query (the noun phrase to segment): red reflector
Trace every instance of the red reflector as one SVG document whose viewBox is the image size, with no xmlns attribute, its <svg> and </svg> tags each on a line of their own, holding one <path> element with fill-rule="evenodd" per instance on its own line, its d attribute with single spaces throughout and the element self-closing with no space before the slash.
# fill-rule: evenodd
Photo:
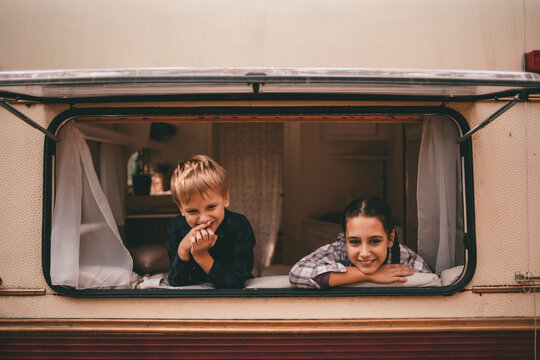
<svg viewBox="0 0 540 360">
<path fill-rule="evenodd" d="M 526 71 L 535 72 L 540 72 L 540 50 L 534 50 L 526 54 L 526 59 L 525 63 Z"/>
</svg>

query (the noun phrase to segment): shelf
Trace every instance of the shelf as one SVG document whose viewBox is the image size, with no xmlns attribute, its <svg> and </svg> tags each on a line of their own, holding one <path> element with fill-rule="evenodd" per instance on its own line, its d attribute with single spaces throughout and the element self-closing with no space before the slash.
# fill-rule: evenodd
<svg viewBox="0 0 540 360">
<path fill-rule="evenodd" d="M 179 214 L 179 210 L 172 200 L 171 195 L 147 195 L 143 196 L 126 196 L 126 219 L 163 218 L 172 218 Z"/>
<path fill-rule="evenodd" d="M 355 161 L 359 160 L 380 161 L 385 161 L 390 160 L 393 158 L 391 156 L 377 155 L 334 155 L 330 158 L 337 160 L 353 160 Z"/>
<path fill-rule="evenodd" d="M 330 222 L 318 219 L 308 218 L 303 218 L 303 237 L 306 244 L 313 250 L 325 245 L 335 242 L 338 235 L 340 233 L 343 231 L 341 225 L 334 222 Z"/>
<path fill-rule="evenodd" d="M 325 226 L 333 226 L 331 227 L 337 226 L 341 228 L 341 224 L 340 223 L 332 222 L 327 221 L 318 219 L 310 218 L 304 218 L 303 221 L 308 223 Z"/>
<path fill-rule="evenodd" d="M 94 125 L 77 122 L 77 126 L 83 133 L 86 139 L 89 140 L 120 145 L 141 147 L 141 145 L 135 142 L 135 140 L 132 134 L 111 129 Z M 142 146 L 152 149 L 159 150 L 163 150 L 163 144 L 153 140 L 147 140 Z"/>
<path fill-rule="evenodd" d="M 141 214 L 130 214 L 125 216 L 125 219 L 140 219 L 159 218 L 173 218 L 180 214 L 176 213 L 143 213 Z"/>
</svg>

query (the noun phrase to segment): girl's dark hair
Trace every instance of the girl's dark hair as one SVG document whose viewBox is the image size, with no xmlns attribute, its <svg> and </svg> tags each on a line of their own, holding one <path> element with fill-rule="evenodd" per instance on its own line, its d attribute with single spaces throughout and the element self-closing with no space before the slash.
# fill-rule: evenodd
<svg viewBox="0 0 540 360">
<path fill-rule="evenodd" d="M 360 198 L 347 205 L 343 213 L 342 220 L 342 227 L 345 234 L 346 232 L 346 224 L 348 220 L 356 216 L 375 217 L 380 220 L 387 235 L 389 238 L 392 231 L 395 227 L 395 219 L 389 205 L 379 197 L 374 196 L 367 198 Z M 400 250 L 397 232 L 395 232 L 393 245 L 391 249 L 391 260 L 392 264 L 400 264 Z"/>
</svg>

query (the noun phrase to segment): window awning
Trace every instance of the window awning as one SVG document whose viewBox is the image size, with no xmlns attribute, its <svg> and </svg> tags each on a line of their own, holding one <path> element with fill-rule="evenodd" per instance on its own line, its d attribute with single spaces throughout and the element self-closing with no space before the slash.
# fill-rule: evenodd
<svg viewBox="0 0 540 360">
<path fill-rule="evenodd" d="M 458 140 L 462 142 L 507 110 L 517 102 L 527 100 L 531 95 L 540 94 L 540 74 L 521 72 L 409 69 L 298 68 L 270 68 L 156 68 L 23 71 L 0 72 L 0 105 L 27 123 L 43 132 L 54 141 L 60 141 L 56 136 L 8 104 L 12 101 L 25 101 L 47 103 L 72 103 L 118 101 L 200 100 L 279 100 L 426 100 L 447 102 L 456 101 L 473 101 L 498 98 L 508 98 L 509 102 L 498 111 Z"/>
<path fill-rule="evenodd" d="M 449 70 L 405 69 L 304 68 L 270 68 L 162 68 L 20 71 L 0 72 L 0 99 L 33 101 L 48 103 L 64 103 L 125 100 L 153 100 L 165 97 L 169 99 L 181 99 L 189 97 L 232 97 L 237 98 L 257 96 L 268 99 L 297 97 L 314 99 L 321 96 L 347 96 L 348 100 L 365 98 L 382 99 L 389 98 L 450 101 L 468 101 L 504 97 L 512 97 L 519 93 L 540 94 L 540 75 L 535 73 L 519 72 Z"/>
</svg>

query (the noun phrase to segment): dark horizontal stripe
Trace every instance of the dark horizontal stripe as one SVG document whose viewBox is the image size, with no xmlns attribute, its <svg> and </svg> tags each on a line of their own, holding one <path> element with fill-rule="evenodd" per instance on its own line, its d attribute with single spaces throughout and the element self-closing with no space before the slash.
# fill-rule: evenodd
<svg viewBox="0 0 540 360">
<path fill-rule="evenodd" d="M 376 358 L 411 359 L 423 358 L 428 359 L 456 358 L 461 359 L 502 359 L 533 358 L 534 331 L 512 331 L 490 332 L 425 332 L 413 333 L 309 334 L 185 334 L 166 333 L 162 334 L 124 333 L 60 333 L 32 332 L 0 333 L 0 359 L 7 359 L 216 359 L 369 359 Z"/>
</svg>

